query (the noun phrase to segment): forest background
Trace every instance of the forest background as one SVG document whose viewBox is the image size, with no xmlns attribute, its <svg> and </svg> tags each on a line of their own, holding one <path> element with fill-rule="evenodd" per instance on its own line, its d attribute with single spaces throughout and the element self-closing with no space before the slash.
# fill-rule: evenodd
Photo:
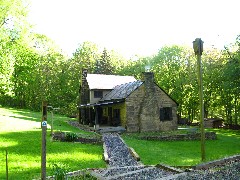
<svg viewBox="0 0 240 180">
<path fill-rule="evenodd" d="M 85 67 L 89 73 L 96 73 L 122 75 L 131 75 L 141 80 L 141 75 L 145 70 L 145 66 L 150 66 L 152 72 L 154 72 L 156 83 L 166 91 L 173 98 L 179 103 L 178 112 L 180 116 L 191 120 L 198 119 L 199 112 L 198 97 L 198 89 L 196 63 L 196 58 L 192 48 L 176 45 L 161 47 L 155 55 L 148 57 L 138 57 L 127 59 L 115 51 L 101 48 L 93 42 L 84 42 L 78 47 L 71 58 L 67 57 L 56 45 L 52 40 L 45 35 L 34 33 L 31 26 L 26 19 L 27 11 L 23 0 L 9 0 L 5 1 L 0 1 L 0 68 L 0 106 L 7 106 L 12 107 L 25 108 L 36 111 L 40 110 L 42 101 L 47 100 L 49 104 L 55 107 L 60 107 L 60 113 L 68 115 L 76 114 L 79 101 L 79 94 L 81 71 Z M 240 117 L 239 117 L 240 105 L 240 36 L 237 36 L 235 41 L 228 45 L 222 50 L 214 48 L 204 49 L 202 57 L 203 73 L 204 95 L 204 116 L 222 118 L 229 124 L 240 124 Z"/>
</svg>

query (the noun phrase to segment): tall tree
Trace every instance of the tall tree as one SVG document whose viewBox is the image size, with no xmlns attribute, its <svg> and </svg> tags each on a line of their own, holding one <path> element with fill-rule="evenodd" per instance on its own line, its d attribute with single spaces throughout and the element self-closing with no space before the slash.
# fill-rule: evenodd
<svg viewBox="0 0 240 180">
<path fill-rule="evenodd" d="M 109 56 L 107 51 L 105 47 L 102 53 L 101 58 L 96 61 L 96 66 L 95 73 L 100 74 L 113 74 L 114 70 L 111 62 L 111 57 Z"/>
</svg>

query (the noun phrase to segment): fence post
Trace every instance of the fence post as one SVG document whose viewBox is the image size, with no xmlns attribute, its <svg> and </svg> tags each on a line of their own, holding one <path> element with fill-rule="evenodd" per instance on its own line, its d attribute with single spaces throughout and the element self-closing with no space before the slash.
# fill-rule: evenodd
<svg viewBox="0 0 240 180">
<path fill-rule="evenodd" d="M 48 102 L 44 101 L 42 103 L 42 120 L 41 124 L 42 132 L 42 145 L 41 149 L 42 147 L 41 156 L 41 180 L 46 180 L 46 141 L 47 125 L 47 103 Z"/>
<path fill-rule="evenodd" d="M 8 180 L 8 150 L 6 148 L 6 180 Z"/>
</svg>

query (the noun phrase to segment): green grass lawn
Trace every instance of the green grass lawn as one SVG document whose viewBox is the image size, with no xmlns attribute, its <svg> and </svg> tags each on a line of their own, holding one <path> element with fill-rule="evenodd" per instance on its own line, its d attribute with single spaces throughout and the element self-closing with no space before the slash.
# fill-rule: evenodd
<svg viewBox="0 0 240 180">
<path fill-rule="evenodd" d="M 31 179 L 40 177 L 41 169 L 41 113 L 23 110 L 0 108 L 0 179 L 5 179 L 5 151 L 8 150 L 9 172 L 9 179 Z M 55 163 L 71 170 L 76 170 L 90 168 L 104 167 L 106 166 L 102 158 L 102 154 L 103 150 L 101 145 L 82 144 L 78 143 L 60 142 L 51 142 L 50 137 L 50 124 L 51 117 L 49 112 L 48 124 L 47 145 L 47 174 L 52 175 L 52 165 Z M 90 132 L 86 132 L 70 126 L 66 121 L 68 118 L 54 114 L 54 130 L 63 131 L 67 131 L 90 134 Z"/>
<path fill-rule="evenodd" d="M 34 112 L 26 110 L 20 110 L 8 108 L 0 108 L 0 179 L 5 179 L 5 150 L 8 149 L 9 173 L 9 179 L 31 179 L 40 177 L 41 167 L 41 113 Z M 124 134 L 123 138 L 128 145 L 134 148 L 136 152 L 140 155 L 142 162 L 147 165 L 155 165 L 161 163 L 174 166 L 191 166 L 201 163 L 200 141 L 176 141 L 172 142 L 154 141 L 140 140 L 136 138 L 142 134 Z M 102 159 L 103 150 L 101 145 L 84 144 L 64 142 L 52 142 L 50 139 L 50 131 L 51 117 L 49 112 L 48 124 L 47 147 L 47 175 L 52 175 L 51 169 L 53 164 L 57 164 L 70 170 L 76 170 L 90 168 L 106 167 L 106 165 Z M 206 155 L 207 161 L 213 160 L 236 154 L 240 154 L 240 132 L 237 131 L 213 129 L 217 134 L 218 139 L 206 141 Z M 66 121 L 68 118 L 58 115 L 54 115 L 54 131 L 67 131 L 79 133 L 92 134 L 91 132 L 86 132 L 70 126 Z M 181 132 L 173 132 L 176 133 L 183 133 Z M 153 133 L 152 135 L 157 135 Z"/>
<path fill-rule="evenodd" d="M 201 163 L 201 152 L 200 141 L 158 141 L 140 140 L 136 137 L 142 134 L 137 135 L 135 134 L 133 135 L 124 135 L 123 138 L 129 146 L 134 148 L 141 158 L 142 162 L 147 165 L 154 165 L 160 163 L 175 166 L 192 166 Z M 217 134 L 217 140 L 206 140 L 206 161 L 216 160 L 217 159 L 237 154 L 240 154 L 240 132 L 238 131 L 218 129 L 211 129 L 211 131 L 215 131 Z"/>
</svg>

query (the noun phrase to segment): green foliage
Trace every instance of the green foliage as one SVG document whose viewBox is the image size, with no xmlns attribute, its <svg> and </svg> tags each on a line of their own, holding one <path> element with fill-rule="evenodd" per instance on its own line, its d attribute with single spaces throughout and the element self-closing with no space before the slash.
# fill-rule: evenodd
<svg viewBox="0 0 240 180">
<path fill-rule="evenodd" d="M 65 140 L 68 142 L 73 142 L 77 140 L 78 136 L 76 133 L 70 132 L 66 132 L 65 136 Z"/>
<path fill-rule="evenodd" d="M 66 165 L 61 165 L 53 164 L 52 167 L 52 175 L 54 175 L 54 179 L 57 180 L 62 180 L 66 179 L 66 173 L 69 172 L 69 168 L 66 168 Z"/>
<path fill-rule="evenodd" d="M 113 74 L 113 67 L 111 63 L 111 58 L 108 54 L 106 48 L 104 48 L 103 52 L 100 59 L 96 61 L 96 66 L 95 73 L 98 74 L 109 74 L 107 75 Z"/>
<path fill-rule="evenodd" d="M 172 97 L 179 103 L 178 112 L 179 116 L 187 118 L 190 120 L 197 120 L 199 112 L 198 103 L 198 86 L 196 72 L 196 58 L 193 52 L 193 49 L 175 45 L 161 47 L 155 56 L 149 57 L 136 57 L 136 59 L 126 59 L 114 51 L 110 51 L 105 48 L 102 52 L 96 44 L 91 42 L 83 42 L 75 51 L 72 58 L 67 58 L 51 39 L 46 36 L 41 34 L 33 33 L 31 27 L 26 20 L 28 0 L 8 0 L 0 2 L 1 10 L 0 17 L 0 105 L 5 106 L 25 108 L 39 111 L 42 100 L 46 100 L 54 107 L 60 107 L 60 114 L 76 115 L 79 102 L 79 92 L 81 77 L 81 69 L 88 69 L 88 73 L 102 73 L 107 74 L 130 75 L 134 76 L 140 80 L 146 65 L 151 65 L 151 70 L 155 75 L 155 81 L 161 87 Z M 224 119 L 229 124 L 240 124 L 240 104 L 239 100 L 240 88 L 239 90 L 240 79 L 238 75 L 240 74 L 240 36 L 238 36 L 235 42 L 225 47 L 225 50 L 221 51 L 214 49 L 204 49 L 202 57 L 203 72 L 205 117 L 219 117 Z"/>
</svg>

